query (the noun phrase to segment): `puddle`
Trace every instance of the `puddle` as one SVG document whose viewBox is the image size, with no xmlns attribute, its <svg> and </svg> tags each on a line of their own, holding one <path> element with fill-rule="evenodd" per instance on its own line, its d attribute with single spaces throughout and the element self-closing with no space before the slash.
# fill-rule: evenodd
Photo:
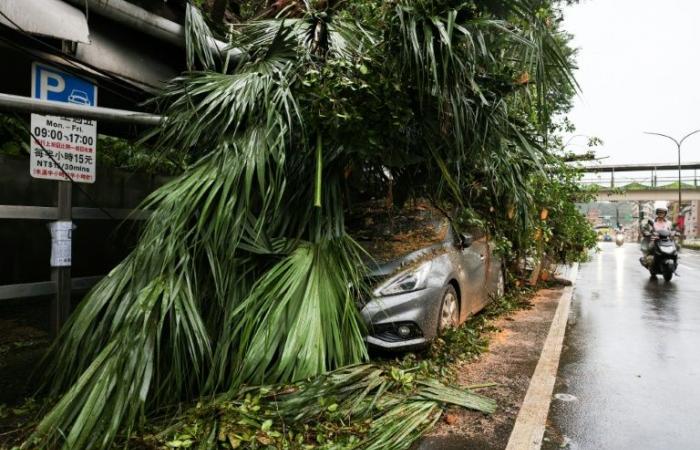
<svg viewBox="0 0 700 450">
<path fill-rule="evenodd" d="M 570 394 L 562 393 L 556 393 L 558 394 L 554 394 L 554 398 L 558 400 L 566 402 L 571 402 L 579 400 L 574 396 Z"/>
</svg>

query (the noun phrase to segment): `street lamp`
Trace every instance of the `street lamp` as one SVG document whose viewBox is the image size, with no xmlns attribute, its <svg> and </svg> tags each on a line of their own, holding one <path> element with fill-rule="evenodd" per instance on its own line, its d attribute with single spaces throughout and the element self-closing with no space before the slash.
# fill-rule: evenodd
<svg viewBox="0 0 700 450">
<path fill-rule="evenodd" d="M 700 128 L 687 134 L 682 138 L 679 141 L 672 137 L 661 133 L 653 132 L 645 132 L 645 134 L 660 136 L 669 139 L 675 143 L 677 147 L 678 155 L 678 217 L 680 217 L 682 205 L 681 203 L 682 197 L 681 190 L 682 192 L 681 165 L 681 147 L 684 141 L 689 137 L 695 134 L 700 132 Z"/>
</svg>

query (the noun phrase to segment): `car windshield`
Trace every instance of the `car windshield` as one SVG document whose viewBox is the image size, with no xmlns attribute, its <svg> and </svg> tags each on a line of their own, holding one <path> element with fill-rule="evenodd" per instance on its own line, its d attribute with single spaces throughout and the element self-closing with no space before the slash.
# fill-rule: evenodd
<svg viewBox="0 0 700 450">
<path fill-rule="evenodd" d="M 387 208 L 384 201 L 368 202 L 354 208 L 350 215 L 348 226 L 350 233 L 376 261 L 381 263 L 395 260 L 413 252 L 445 242 L 449 228 L 449 223 L 445 215 L 427 201 L 418 200 L 409 202 L 402 208 Z"/>
</svg>

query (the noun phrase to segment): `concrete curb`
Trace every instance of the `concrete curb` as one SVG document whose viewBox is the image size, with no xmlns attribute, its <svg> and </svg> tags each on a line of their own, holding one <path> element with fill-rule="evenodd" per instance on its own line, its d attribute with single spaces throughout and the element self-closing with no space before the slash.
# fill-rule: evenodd
<svg viewBox="0 0 700 450">
<path fill-rule="evenodd" d="M 506 450 L 539 450 L 541 446 L 555 382 L 567 324 L 571 301 L 573 295 L 579 264 L 575 264 L 568 272 L 565 277 L 571 281 L 572 285 L 565 288 L 560 299 L 541 354 L 522 405 L 510 436 Z"/>
</svg>

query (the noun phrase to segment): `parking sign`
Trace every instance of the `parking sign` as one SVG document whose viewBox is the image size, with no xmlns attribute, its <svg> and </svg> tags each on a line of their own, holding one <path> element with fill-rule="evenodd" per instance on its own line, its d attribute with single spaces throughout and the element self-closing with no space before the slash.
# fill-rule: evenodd
<svg viewBox="0 0 700 450">
<path fill-rule="evenodd" d="M 96 121 L 92 120 L 31 114 L 31 129 L 33 136 L 30 140 L 31 154 L 30 172 L 32 177 L 37 178 L 66 181 L 70 178 L 75 182 L 94 183 L 96 174 Z M 43 64 L 32 63 L 32 98 L 69 103 L 86 106 L 97 106 L 97 86 L 91 82 Z M 37 143 L 34 137 L 42 144 Z"/>
</svg>

